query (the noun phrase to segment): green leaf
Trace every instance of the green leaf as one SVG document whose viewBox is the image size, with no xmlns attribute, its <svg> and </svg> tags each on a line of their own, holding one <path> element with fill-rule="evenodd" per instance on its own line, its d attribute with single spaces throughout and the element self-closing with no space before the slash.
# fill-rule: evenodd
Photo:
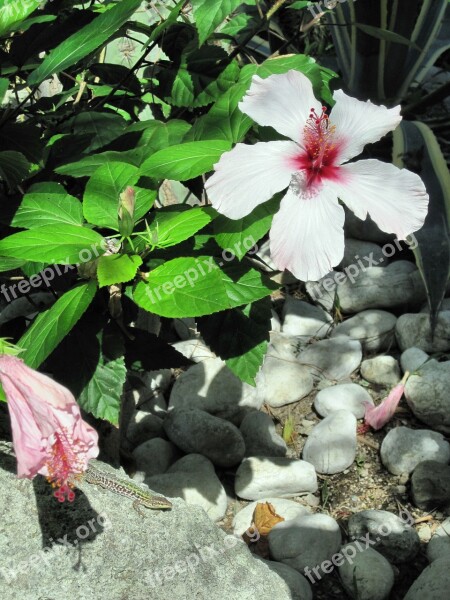
<svg viewBox="0 0 450 600">
<path fill-rule="evenodd" d="M 245 254 L 265 235 L 270 228 L 272 222 L 273 216 L 279 208 L 280 198 L 278 194 L 275 198 L 258 206 L 247 216 L 241 219 L 232 220 L 220 214 L 214 222 L 214 228 L 215 238 L 220 247 L 226 250 L 230 250 L 238 259 L 242 259 Z"/>
<path fill-rule="evenodd" d="M 23 20 L 36 9 L 40 6 L 42 0 L 2 0 L 0 11 L 0 36 L 3 36 L 14 29 L 15 25 L 19 24 Z"/>
<path fill-rule="evenodd" d="M 15 215 L 11 223 L 13 227 L 31 229 L 45 225 L 65 223 L 76 225 L 82 225 L 83 221 L 82 206 L 78 199 L 68 194 L 63 195 L 59 193 L 28 193 L 23 198 L 22 202 Z"/>
<path fill-rule="evenodd" d="M 49 76 L 59 72 L 74 64 L 104 44 L 127 20 L 141 5 L 141 0 L 122 0 L 98 16 L 90 23 L 75 33 L 49 52 L 40 66 L 29 75 L 28 82 L 29 86 L 37 85 Z"/>
<path fill-rule="evenodd" d="M 140 170 L 140 175 L 161 179 L 171 179 L 179 181 L 183 181 L 194 178 L 211 170 L 213 166 L 219 159 L 222 153 L 231 149 L 231 144 L 223 140 L 210 140 L 204 141 L 189 142 L 158 151 L 143 163 Z"/>
<path fill-rule="evenodd" d="M 409 39 L 394 32 L 381 28 L 372 26 L 365 24 L 359 23 L 355 23 L 356 28 L 371 36 L 381 40 L 392 42 L 408 46 L 420 51 L 420 47 Z"/>
<path fill-rule="evenodd" d="M 239 76 L 239 67 L 236 61 L 229 62 L 228 56 L 224 50 L 216 46 L 204 46 L 199 49 L 183 55 L 180 65 L 169 63 L 164 70 L 160 79 L 161 89 L 160 93 L 162 98 L 172 106 L 195 108 L 205 106 L 215 101 L 232 85 L 236 82 Z"/>
<path fill-rule="evenodd" d="M 186 141 L 194 140 L 217 139 L 227 140 L 232 143 L 241 141 L 253 123 L 249 117 L 240 111 L 238 104 L 242 99 L 248 87 L 247 83 L 239 82 L 230 87 L 213 105 L 207 114 L 200 117 L 195 121 L 194 125 L 185 138 Z"/>
<path fill-rule="evenodd" d="M 9 80 L 5 78 L 0 78 L 0 104 L 1 104 L 8 89 L 9 85 Z"/>
<path fill-rule="evenodd" d="M 77 286 L 60 297 L 51 308 L 40 314 L 19 340 L 18 345 L 25 349 L 21 357 L 27 365 L 33 368 L 38 368 L 69 332 L 86 310 L 93 300 L 97 288 L 96 282 L 91 282 Z"/>
<path fill-rule="evenodd" d="M 420 166 L 420 175 L 425 185 L 430 198 L 428 213 L 424 225 L 414 236 L 418 244 L 414 251 L 416 262 L 422 276 L 427 292 L 432 328 L 436 323 L 436 317 L 445 294 L 450 272 L 450 175 L 443 155 L 436 138 L 431 130 L 425 124 L 418 122 L 409 122 L 404 120 L 394 132 L 393 162 L 398 166 L 413 169 L 418 159 Z"/>
<path fill-rule="evenodd" d="M 135 277 L 137 270 L 142 263 L 140 256 L 135 255 L 129 256 L 125 254 L 121 255 L 115 255 L 103 256 L 98 259 L 97 274 L 100 287 L 127 282 L 131 280 Z"/>
<path fill-rule="evenodd" d="M 240 5 L 242 4 L 242 0 L 192 0 L 191 4 L 194 12 L 195 23 L 199 34 L 199 44 L 201 45 L 208 37 L 224 20 L 228 16 Z"/>
<path fill-rule="evenodd" d="M 136 303 L 147 311 L 163 316 L 176 318 L 200 316 L 232 308 L 258 300 L 270 294 L 277 286 L 259 272 L 242 264 L 229 264 L 224 266 L 222 262 L 217 262 L 213 257 L 201 256 L 197 258 L 177 258 L 167 262 L 149 273 L 148 283 L 140 282 L 136 286 L 133 296 Z"/>
<path fill-rule="evenodd" d="M 108 336 L 108 331 L 104 330 L 98 336 L 100 348 L 89 348 L 84 358 L 85 369 L 91 372 L 92 376 L 86 384 L 78 397 L 78 402 L 83 409 L 92 414 L 97 418 L 106 420 L 115 425 L 118 425 L 123 387 L 126 379 L 126 371 L 124 353 L 122 346 L 122 341 L 114 338 L 114 334 Z M 107 347 L 116 346 L 113 348 Z"/>
<path fill-rule="evenodd" d="M 223 34 L 233 36 L 240 34 L 242 35 L 243 31 L 252 21 L 252 16 L 244 13 L 240 13 L 235 16 L 221 28 L 220 32 Z"/>
<path fill-rule="evenodd" d="M 189 238 L 206 225 L 217 216 L 216 211 L 210 207 L 195 207 L 181 211 L 164 211 L 164 209 L 158 211 L 149 228 L 151 238 L 149 242 L 156 247 L 163 248 L 175 245 Z"/>
<path fill-rule="evenodd" d="M 12 270 L 19 268 L 23 265 L 25 261 L 22 259 L 7 257 L 0 256 L 0 272 L 4 272 Z"/>
<path fill-rule="evenodd" d="M 55 172 L 62 175 L 68 175 L 72 177 L 91 177 L 97 169 L 107 163 L 115 162 L 116 163 L 127 163 L 135 166 L 139 166 L 139 158 L 135 150 L 131 150 L 127 152 L 108 151 L 101 153 L 97 153 L 93 155 L 84 157 L 78 161 L 62 165 L 56 168 Z"/>
<path fill-rule="evenodd" d="M 291 9 L 295 9 L 300 10 L 308 6 L 309 5 L 314 4 L 308 0 L 304 1 L 305 0 L 298 0 L 287 6 L 287 8 Z"/>
<path fill-rule="evenodd" d="M 259 370 L 266 354 L 271 326 L 271 302 L 269 298 L 265 298 L 245 307 L 233 309 L 197 319 L 197 324 L 201 335 L 212 351 L 225 360 L 228 367 L 243 381 L 255 386 L 255 377 Z"/>
<path fill-rule="evenodd" d="M 10 189 L 13 189 L 26 178 L 29 173 L 31 165 L 22 153 L 15 151 L 2 151 L 0 154 L 0 181 L 3 180 L 7 183 Z"/>
<path fill-rule="evenodd" d="M 104 238 L 98 233 L 87 228 L 68 224 L 58 225 L 48 225 L 14 234 L 0 241 L 0 255 L 16 258 L 53 264 L 75 264 L 88 261 L 103 253 Z"/>
<path fill-rule="evenodd" d="M 138 179 L 138 168 L 127 163 L 122 163 L 110 162 L 98 168 L 91 177 L 86 185 L 83 202 L 83 210 L 84 216 L 88 222 L 101 227 L 106 227 L 118 231 L 118 212 L 119 196 L 126 186 L 133 186 Z"/>
</svg>

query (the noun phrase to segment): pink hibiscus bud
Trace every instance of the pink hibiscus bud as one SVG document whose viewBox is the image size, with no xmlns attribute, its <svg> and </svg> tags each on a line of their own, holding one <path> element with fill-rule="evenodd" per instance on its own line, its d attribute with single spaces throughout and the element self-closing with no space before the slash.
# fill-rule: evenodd
<svg viewBox="0 0 450 600">
<path fill-rule="evenodd" d="M 409 372 L 406 372 L 401 382 L 392 389 L 387 397 L 383 399 L 379 405 L 375 407 L 367 401 L 365 403 L 365 423 L 374 429 L 377 430 L 381 429 L 387 422 L 391 420 L 402 397 L 404 392 L 406 382 L 409 376 Z"/>
<path fill-rule="evenodd" d="M 75 496 L 73 490 L 74 480 L 86 470 L 89 460 L 96 457 L 99 453 L 97 432 L 82 419 L 79 407 L 70 391 L 50 378 L 25 365 L 23 360 L 3 353 L 0 357 L 0 380 L 7 398 L 13 437 L 13 445 L 17 460 L 17 474 L 19 478 L 33 478 L 38 474 L 44 475 L 56 490 L 54 495 L 62 503 L 66 497 L 71 502 Z"/>
<path fill-rule="evenodd" d="M 129 186 L 120 194 L 120 198 L 118 211 L 119 229 L 120 234 L 125 237 L 131 236 L 134 226 L 135 195 L 135 190 Z"/>
</svg>

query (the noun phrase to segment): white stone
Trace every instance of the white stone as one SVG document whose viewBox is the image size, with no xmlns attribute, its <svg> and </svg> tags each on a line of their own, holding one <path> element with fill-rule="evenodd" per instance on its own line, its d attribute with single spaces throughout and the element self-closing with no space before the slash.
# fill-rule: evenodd
<svg viewBox="0 0 450 600">
<path fill-rule="evenodd" d="M 209 459 L 215 465 L 222 468 L 230 468 L 241 462 L 245 453 L 245 445 L 243 437 L 239 429 L 230 422 L 199 409 L 193 408 L 175 408 L 168 415 L 164 422 L 164 429 L 170 440 L 187 454 L 201 454 Z"/>
<path fill-rule="evenodd" d="M 326 514 L 308 514 L 299 516 L 293 519 L 279 523 L 273 527 L 268 536 L 270 553 L 273 559 L 282 562 L 303 573 L 305 568 L 313 568 L 320 565 L 338 551 L 341 543 L 341 534 L 339 526 L 335 520 Z"/>
<path fill-rule="evenodd" d="M 401 377 L 400 369 L 397 360 L 391 356 L 377 356 L 371 359 L 367 359 L 362 362 L 360 371 L 363 378 L 371 383 L 391 387 L 395 386 L 400 381 Z"/>
<path fill-rule="evenodd" d="M 436 323 L 434 334 L 432 338 L 429 314 L 424 313 L 406 314 L 399 317 L 396 326 L 396 336 L 398 344 L 401 350 L 405 350 L 412 347 L 418 348 L 426 352 L 432 353 L 439 352 L 446 352 L 450 350 L 450 311 L 444 311 L 439 313 Z"/>
<path fill-rule="evenodd" d="M 304 446 L 302 454 L 302 458 L 313 465 L 318 473 L 331 474 L 342 472 L 352 464 L 356 455 L 356 428 L 357 424 L 355 415 L 345 410 L 340 410 L 330 414 L 313 429 Z"/>
<path fill-rule="evenodd" d="M 282 332 L 287 335 L 305 337 L 307 340 L 312 337 L 321 339 L 327 336 L 331 330 L 333 325 L 332 317 L 321 308 L 301 300 L 296 299 L 288 295 L 283 306 L 283 310 L 282 314 L 283 318 Z"/>
<path fill-rule="evenodd" d="M 340 335 L 346 335 L 352 339 L 360 341 L 364 351 L 369 352 L 376 352 L 385 350 L 390 348 L 396 344 L 395 335 L 395 326 L 397 319 L 394 315 L 386 311 L 374 309 L 363 311 L 337 325 L 333 332 L 331 338 Z"/>
<path fill-rule="evenodd" d="M 365 266 L 372 263 L 369 261 L 373 260 L 380 263 L 380 266 L 387 266 L 389 259 L 383 254 L 382 249 L 379 245 L 374 243 L 351 238 L 347 238 L 345 241 L 344 257 L 339 266 L 340 270 L 344 269 L 350 265 L 358 264 L 358 260 L 361 260 Z"/>
<path fill-rule="evenodd" d="M 310 367 L 313 373 L 320 377 L 324 377 L 330 380 L 339 381 L 347 378 L 359 367 L 362 357 L 362 352 L 361 345 L 359 341 L 349 339 L 347 336 L 340 336 L 332 339 L 322 340 L 313 343 L 304 348 L 298 356 L 298 362 Z"/>
<path fill-rule="evenodd" d="M 343 564 L 339 568 L 339 573 L 342 585 L 351 598 L 356 598 L 359 600 L 387 600 L 394 584 L 395 577 L 393 568 L 385 557 L 374 549 L 369 547 L 365 548 L 364 543 L 357 544 L 353 542 L 343 546 L 340 552 L 344 560 Z M 351 558 L 351 562 L 345 559 L 345 557 Z M 359 550 L 362 545 L 363 551 Z"/>
<path fill-rule="evenodd" d="M 401 354 L 400 359 L 400 364 L 404 374 L 407 370 L 410 373 L 414 373 L 418 369 L 429 359 L 429 355 L 422 350 L 415 347 L 413 347 L 406 350 Z"/>
<path fill-rule="evenodd" d="M 154 475 L 158 475 L 166 472 L 179 456 L 177 449 L 171 442 L 161 438 L 154 438 L 143 443 L 135 448 L 132 453 L 136 468 L 133 479 L 139 482 L 144 482 L 146 478 Z"/>
<path fill-rule="evenodd" d="M 200 338 L 196 339 L 191 339 L 179 341 L 172 344 L 173 348 L 190 360 L 196 363 L 200 363 L 209 359 L 215 358 L 216 356 L 205 344 Z"/>
<path fill-rule="evenodd" d="M 308 368 L 295 362 L 289 362 L 284 359 L 268 356 L 263 365 L 259 388 L 264 397 L 264 401 L 271 407 L 278 407 L 298 401 L 307 395 L 312 391 L 314 383 Z"/>
<path fill-rule="evenodd" d="M 434 561 L 427 567 L 422 572 L 408 591 L 403 600 L 447 600 L 449 596 L 450 584 L 450 556 L 445 556 Z"/>
<path fill-rule="evenodd" d="M 169 497 L 181 497 L 189 504 L 202 507 L 212 520 L 217 521 L 224 517 L 227 507 L 227 495 L 215 472 L 213 464 L 206 457 L 196 454 L 191 454 L 183 457 L 173 464 L 166 473 L 146 478 L 145 482 L 149 488 Z"/>
<path fill-rule="evenodd" d="M 450 518 L 446 518 L 436 530 L 427 546 L 427 557 L 430 563 L 444 556 L 450 557 Z"/>
<path fill-rule="evenodd" d="M 314 407 L 320 416 L 325 417 L 334 412 L 341 410 L 345 410 L 354 414 L 357 419 L 364 418 L 365 410 L 364 402 L 368 402 L 374 404 L 372 398 L 366 389 L 359 385 L 353 383 L 330 386 L 321 390 L 317 395 L 314 401 Z"/>
<path fill-rule="evenodd" d="M 347 274 L 334 272 L 324 277 L 318 282 L 306 284 L 306 290 L 314 302 L 319 304 L 326 310 L 331 310 L 335 302 L 336 292 L 339 298 L 339 305 L 342 312 L 350 314 L 373 308 L 389 308 L 407 306 L 415 306 L 419 307 L 426 298 L 426 292 L 418 269 L 410 261 L 397 261 L 385 267 L 377 266 L 369 267 L 365 269 L 355 269 Z"/>
<path fill-rule="evenodd" d="M 406 383 L 405 390 L 405 396 L 409 406 L 416 417 L 428 425 L 428 426 L 445 434 L 450 434 L 450 361 L 442 362 L 438 362 L 433 359 L 421 366 L 417 372 L 410 376 Z"/>
<path fill-rule="evenodd" d="M 253 555 L 259 560 L 265 563 L 270 569 L 276 573 L 285 581 L 289 588 L 291 593 L 291 600 L 313 600 L 313 593 L 310 584 L 304 576 L 294 569 L 283 563 L 267 560 L 262 558 L 257 555 Z"/>
<path fill-rule="evenodd" d="M 419 463 L 428 460 L 433 460 L 445 464 L 449 463 L 450 457 L 450 445 L 444 438 L 442 434 L 434 431 L 422 429 L 412 429 L 401 426 L 390 430 L 383 440 L 380 451 L 382 461 L 384 465 L 392 474 L 399 475 L 403 473 L 411 473 Z"/>
<path fill-rule="evenodd" d="M 236 473 L 235 482 L 235 492 L 239 497 L 249 500 L 255 500 L 269 496 L 292 497 L 307 492 L 314 492 L 318 489 L 316 472 L 311 464 L 302 460 L 281 457 L 277 458 L 267 457 L 248 457 L 243 460 Z"/>
<path fill-rule="evenodd" d="M 413 527 L 413 517 L 406 511 L 400 516 L 384 510 L 364 510 L 351 516 L 348 523 L 348 534 L 351 539 L 365 539 L 369 537 L 372 541 L 371 547 L 379 552 L 391 562 L 395 564 L 408 562 L 414 559 L 420 548 L 420 540 L 417 533 Z"/>
<path fill-rule="evenodd" d="M 188 317 L 184 318 L 173 319 L 173 326 L 179 338 L 184 341 L 192 339 L 196 339 L 201 336 L 197 330 L 195 319 L 192 317 Z"/>
<path fill-rule="evenodd" d="M 245 442 L 245 456 L 285 456 L 287 452 L 287 447 L 285 442 L 281 436 L 276 432 L 275 425 L 272 419 L 268 414 L 258 411 L 253 411 L 245 416 L 240 426 L 240 430 Z"/>
<path fill-rule="evenodd" d="M 179 376 L 172 388 L 169 405 L 169 409 L 180 408 L 198 408 L 239 425 L 246 414 L 253 410 L 259 410 L 264 400 L 255 387 L 241 381 L 235 376 L 220 358 L 206 360 L 191 367 Z"/>
</svg>

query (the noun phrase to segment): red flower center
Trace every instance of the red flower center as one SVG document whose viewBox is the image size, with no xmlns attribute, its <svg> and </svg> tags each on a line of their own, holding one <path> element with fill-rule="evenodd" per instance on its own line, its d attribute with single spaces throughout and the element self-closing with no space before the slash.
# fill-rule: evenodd
<svg viewBox="0 0 450 600">
<path fill-rule="evenodd" d="M 66 429 L 64 428 L 54 434 L 55 440 L 51 449 L 51 455 L 46 465 L 49 473 L 47 479 L 55 489 L 54 496 L 61 502 L 65 502 L 66 496 L 70 503 L 74 500 L 75 494 L 72 489 L 74 486 L 72 478 L 83 471 L 83 463 L 74 451 L 74 446 L 72 437 Z"/>
<path fill-rule="evenodd" d="M 336 127 L 330 124 L 326 106 L 322 108 L 321 114 L 317 114 L 316 110 L 312 108 L 308 119 L 304 128 L 304 133 L 303 140 L 304 148 L 299 156 L 295 158 L 295 164 L 297 169 L 306 171 L 306 186 L 309 188 L 321 183 L 323 179 L 328 179 L 339 180 L 339 169 L 337 163 L 338 149 L 334 137 Z"/>
</svg>

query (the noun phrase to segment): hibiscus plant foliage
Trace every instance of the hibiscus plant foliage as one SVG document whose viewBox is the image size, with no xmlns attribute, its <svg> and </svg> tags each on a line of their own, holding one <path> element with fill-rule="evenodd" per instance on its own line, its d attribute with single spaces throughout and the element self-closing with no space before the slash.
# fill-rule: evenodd
<svg viewBox="0 0 450 600">
<path fill-rule="evenodd" d="M 253 385 L 267 348 L 271 323 L 270 295 L 279 288 L 280 274 L 257 258 L 258 246 L 271 228 L 273 218 L 280 210 L 281 194 L 270 195 L 255 184 L 255 194 L 263 194 L 245 214 L 226 214 L 209 194 L 207 180 L 224 155 L 241 143 L 292 144 L 282 128 L 272 127 L 239 107 L 254 82 L 294 72 L 306 80 L 317 111 L 336 104 L 329 86 L 337 75 L 307 54 L 279 52 L 258 61 L 249 49 L 256 35 L 265 35 L 283 2 L 264 2 L 257 0 L 202 0 L 182 1 L 102 0 L 0 0 L 0 193 L 2 234 L 0 242 L 1 305 L 4 309 L 23 296 L 36 307 L 30 323 L 29 310 L 1 320 L 1 336 L 9 336 L 24 350 L 21 357 L 29 367 L 45 369 L 74 393 L 81 407 L 95 416 L 117 424 L 126 372 L 184 366 L 190 362 L 159 335 L 160 326 L 169 327 L 172 319 L 194 317 L 201 336 L 240 379 Z M 427 208 L 422 204 L 409 223 L 408 233 L 418 228 Z M 397 126 L 398 112 L 377 139 Z M 412 180 L 421 199 L 426 196 L 417 179 Z M 237 180 L 233 193 L 238 199 L 243 180 Z"/>
</svg>

